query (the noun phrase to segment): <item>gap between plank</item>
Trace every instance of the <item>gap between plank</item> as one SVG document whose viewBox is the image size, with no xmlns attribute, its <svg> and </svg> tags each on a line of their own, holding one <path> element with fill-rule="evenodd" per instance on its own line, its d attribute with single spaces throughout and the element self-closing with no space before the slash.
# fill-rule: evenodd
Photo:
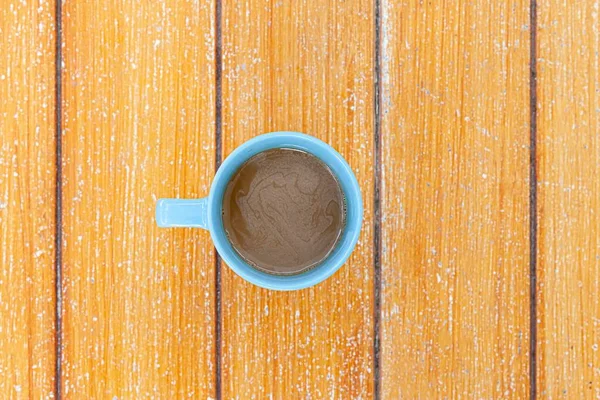
<svg viewBox="0 0 600 400">
<path fill-rule="evenodd" d="M 55 112 L 55 167 L 56 171 L 55 180 L 56 184 L 55 189 L 55 301 L 55 385 L 54 391 L 56 399 L 61 399 L 62 351 L 62 7 L 61 0 L 55 0 Z"/>
<path fill-rule="evenodd" d="M 537 355 L 536 351 L 537 339 L 537 233 L 538 226 L 537 221 L 537 108 L 537 59 L 536 55 L 537 37 L 537 5 L 536 0 L 531 0 L 530 5 L 530 124 L 530 166 L 529 170 L 530 192 L 530 206 L 529 210 L 530 218 L 530 230 L 529 234 L 530 244 L 530 322 L 530 339 L 529 343 L 530 351 L 530 357 L 529 361 L 530 369 L 530 399 L 535 400 L 537 396 Z"/>
<path fill-rule="evenodd" d="M 222 27 L 221 23 L 222 7 L 221 0 L 216 0 L 215 7 L 215 34 L 216 38 L 215 45 L 215 141 L 215 173 L 221 165 L 222 159 L 222 145 L 221 141 L 222 133 Z M 214 251 L 215 259 L 215 312 L 216 316 L 215 329 L 215 358 L 216 372 L 215 395 L 217 400 L 222 399 L 221 371 L 222 372 L 221 358 L 222 340 L 222 331 L 221 320 L 222 316 L 221 279 L 221 259 L 215 247 Z"/>
<path fill-rule="evenodd" d="M 374 27 L 375 35 L 374 58 L 374 148 L 375 153 L 374 184 L 374 237 L 373 241 L 374 251 L 374 339 L 373 347 L 374 367 L 374 399 L 381 399 L 381 384 L 380 379 L 381 361 L 380 357 L 381 335 L 380 321 L 381 315 L 381 238 L 381 180 L 382 176 L 381 149 L 381 103 L 382 90 L 381 81 L 381 0 L 374 0 L 374 12 L 375 16 Z"/>
</svg>

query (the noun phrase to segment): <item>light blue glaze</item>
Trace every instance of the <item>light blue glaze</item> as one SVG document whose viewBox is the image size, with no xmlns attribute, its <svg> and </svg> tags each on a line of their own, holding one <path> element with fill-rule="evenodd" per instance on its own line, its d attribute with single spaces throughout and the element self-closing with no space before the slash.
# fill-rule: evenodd
<svg viewBox="0 0 600 400">
<path fill-rule="evenodd" d="M 158 199 L 156 206 L 156 221 L 159 227 L 195 227 L 208 229 L 208 214 L 207 210 L 208 202 L 208 197 L 200 199 Z"/>
<path fill-rule="evenodd" d="M 209 230 L 216 248 L 225 263 L 241 277 L 254 284 L 264 288 L 276 290 L 295 290 L 309 287 L 318 284 L 336 272 L 348 258 L 357 242 L 362 224 L 363 207 L 360 189 L 356 178 L 348 164 L 339 153 L 326 143 L 311 136 L 300 133 L 283 131 L 260 135 L 246 142 L 233 151 L 222 164 L 216 174 L 207 198 L 194 200 L 172 199 L 161 199 L 157 202 L 156 219 L 159 227 L 201 227 Z M 234 173 L 251 157 L 266 150 L 281 147 L 298 149 L 313 154 L 326 163 L 338 179 L 345 195 L 347 210 L 345 230 L 337 246 L 324 262 L 309 271 L 294 276 L 280 276 L 267 274 L 248 265 L 231 246 L 224 231 L 222 220 L 222 200 L 228 183 Z"/>
</svg>

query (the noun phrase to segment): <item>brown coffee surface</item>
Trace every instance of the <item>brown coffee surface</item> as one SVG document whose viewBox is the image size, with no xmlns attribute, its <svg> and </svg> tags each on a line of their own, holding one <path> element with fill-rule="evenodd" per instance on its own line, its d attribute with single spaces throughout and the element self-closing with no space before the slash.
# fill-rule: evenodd
<svg viewBox="0 0 600 400">
<path fill-rule="evenodd" d="M 256 268 L 272 274 L 287 275 L 300 273 L 317 265 L 325 259 L 335 247 L 343 231 L 345 220 L 344 196 L 338 182 L 327 166 L 313 155 L 292 149 L 273 149 L 258 154 L 250 159 L 235 173 L 226 190 L 223 202 L 223 221 L 225 230 L 231 243 L 240 256 Z"/>
</svg>

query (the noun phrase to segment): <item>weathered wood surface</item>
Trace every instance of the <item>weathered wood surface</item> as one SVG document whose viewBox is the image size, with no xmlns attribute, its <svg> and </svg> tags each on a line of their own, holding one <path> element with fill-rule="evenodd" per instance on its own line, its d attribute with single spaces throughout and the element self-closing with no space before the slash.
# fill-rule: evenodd
<svg viewBox="0 0 600 400">
<path fill-rule="evenodd" d="M 209 398 L 215 396 L 216 369 L 215 350 L 215 293 L 214 250 L 207 231 L 187 229 L 158 229 L 154 221 L 154 204 L 158 197 L 198 197 L 206 194 L 214 173 L 215 157 L 215 7 L 211 1 L 178 0 L 164 3 L 136 2 L 66 1 L 63 5 L 63 199 L 63 307 L 62 392 L 65 398 Z"/>
<path fill-rule="evenodd" d="M 372 1 L 286 2 L 253 0 L 223 3 L 223 150 L 225 156 L 243 142 L 258 134 L 280 130 L 294 130 L 314 135 L 332 144 L 348 161 L 356 173 L 361 186 L 365 209 L 363 230 L 357 247 L 348 263 L 330 279 L 314 288 L 288 293 L 263 290 L 245 282 L 224 266 L 222 288 L 223 318 L 223 398 L 257 399 L 304 398 L 372 399 L 374 387 L 373 346 L 373 239 L 374 111 L 374 13 Z"/>
<path fill-rule="evenodd" d="M 0 398 L 51 398 L 55 388 L 55 295 L 55 181 L 55 43 L 54 6 L 52 2 L 3 2 L 0 8 L 0 322 Z"/>
<path fill-rule="evenodd" d="M 600 394 L 600 42 L 598 1 L 537 2 L 537 128 L 535 132 L 537 182 L 530 182 L 530 2 L 436 2 L 380 0 L 378 28 L 374 1 L 287 2 L 250 0 L 220 3 L 222 65 L 217 60 L 217 1 L 134 2 L 66 1 L 62 2 L 62 160 L 62 282 L 61 332 L 55 331 L 56 147 L 55 2 L 6 1 L 0 6 L 0 282 L 0 398 L 53 398 L 58 385 L 64 398 L 216 398 L 219 378 L 222 398 L 372 398 L 376 389 L 375 337 L 380 336 L 379 390 L 383 398 L 527 398 L 531 390 L 530 315 L 530 184 L 537 187 L 537 309 L 536 378 L 538 398 L 597 398 Z M 214 173 L 218 139 L 224 156 L 252 136 L 275 130 L 300 130 L 332 143 L 348 160 L 361 182 L 365 207 L 364 231 L 350 261 L 333 277 L 317 287 L 294 293 L 269 292 L 252 286 L 221 265 L 221 315 L 217 317 L 215 253 L 207 232 L 189 229 L 157 229 L 153 219 L 154 202 L 158 197 L 198 197 L 206 195 Z M 375 308 L 375 126 L 380 125 L 381 249 L 381 309 Z M 217 138 L 217 67 L 222 67 L 222 135 Z M 380 82 L 376 82 L 376 38 L 380 38 Z M 60 382 L 56 381 L 56 351 L 60 354 Z M 217 318 L 221 318 L 221 343 L 217 343 Z M 374 109 L 378 88 L 381 92 L 381 107 Z M 56 350 L 58 333 L 64 346 Z"/>
<path fill-rule="evenodd" d="M 600 60 L 599 1 L 580 1 L 576 2 L 548 1 L 539 3 L 537 40 L 538 90 L 537 104 L 538 214 L 539 235 L 538 242 L 538 365 L 537 372 L 539 399 L 600 399 Z"/>
<path fill-rule="evenodd" d="M 479 398 L 527 398 L 529 390 L 529 99 L 529 2 L 450 2 L 382 1 L 382 206 L 381 383 L 383 399 Z"/>
</svg>

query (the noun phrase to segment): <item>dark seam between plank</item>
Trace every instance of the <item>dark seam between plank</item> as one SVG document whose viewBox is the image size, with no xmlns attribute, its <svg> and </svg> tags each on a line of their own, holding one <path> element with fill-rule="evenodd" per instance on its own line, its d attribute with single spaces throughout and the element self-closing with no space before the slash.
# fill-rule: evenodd
<svg viewBox="0 0 600 400">
<path fill-rule="evenodd" d="M 62 360 L 62 7 L 61 0 L 56 0 L 55 7 L 55 119 L 55 182 L 56 182 L 55 193 L 55 306 L 55 386 L 54 390 L 56 399 L 61 399 L 62 394 L 61 390 Z"/>
<path fill-rule="evenodd" d="M 215 7 L 215 34 L 216 38 L 215 53 L 215 153 L 215 172 L 220 167 L 222 160 L 222 57 L 222 34 L 221 23 L 222 7 L 221 0 L 216 0 Z M 215 391 L 216 399 L 220 400 L 222 396 L 221 374 L 222 374 L 221 354 L 222 344 L 222 331 L 221 320 L 222 316 L 221 297 L 221 259 L 215 248 L 215 312 L 216 316 L 215 327 L 215 354 L 216 376 Z"/>
<path fill-rule="evenodd" d="M 530 244 L 530 272 L 530 338 L 529 342 L 530 352 L 529 365 L 530 363 L 530 399 L 535 400 L 537 396 L 537 354 L 536 350 L 537 340 L 537 233 L 538 226 L 537 221 L 537 81 L 537 61 L 536 56 L 537 36 L 537 5 L 536 0 L 531 0 L 530 5 L 530 161 L 529 173 L 530 189 L 530 205 L 529 209 L 530 219 L 530 230 L 529 234 Z"/>
<path fill-rule="evenodd" d="M 381 203 L 380 195 L 381 191 L 382 166 L 381 159 L 381 98 L 382 92 L 381 81 L 381 5 L 380 0 L 374 0 L 375 21 L 374 28 L 375 33 L 374 62 L 375 71 L 374 76 L 374 145 L 375 157 L 374 180 L 374 236 L 373 240 L 374 252 L 374 339 L 373 347 L 374 367 L 374 399 L 381 399 L 381 383 L 380 378 L 381 362 L 380 357 L 381 335 L 380 329 L 381 321 L 381 291 L 382 287 L 381 272 Z"/>
</svg>

